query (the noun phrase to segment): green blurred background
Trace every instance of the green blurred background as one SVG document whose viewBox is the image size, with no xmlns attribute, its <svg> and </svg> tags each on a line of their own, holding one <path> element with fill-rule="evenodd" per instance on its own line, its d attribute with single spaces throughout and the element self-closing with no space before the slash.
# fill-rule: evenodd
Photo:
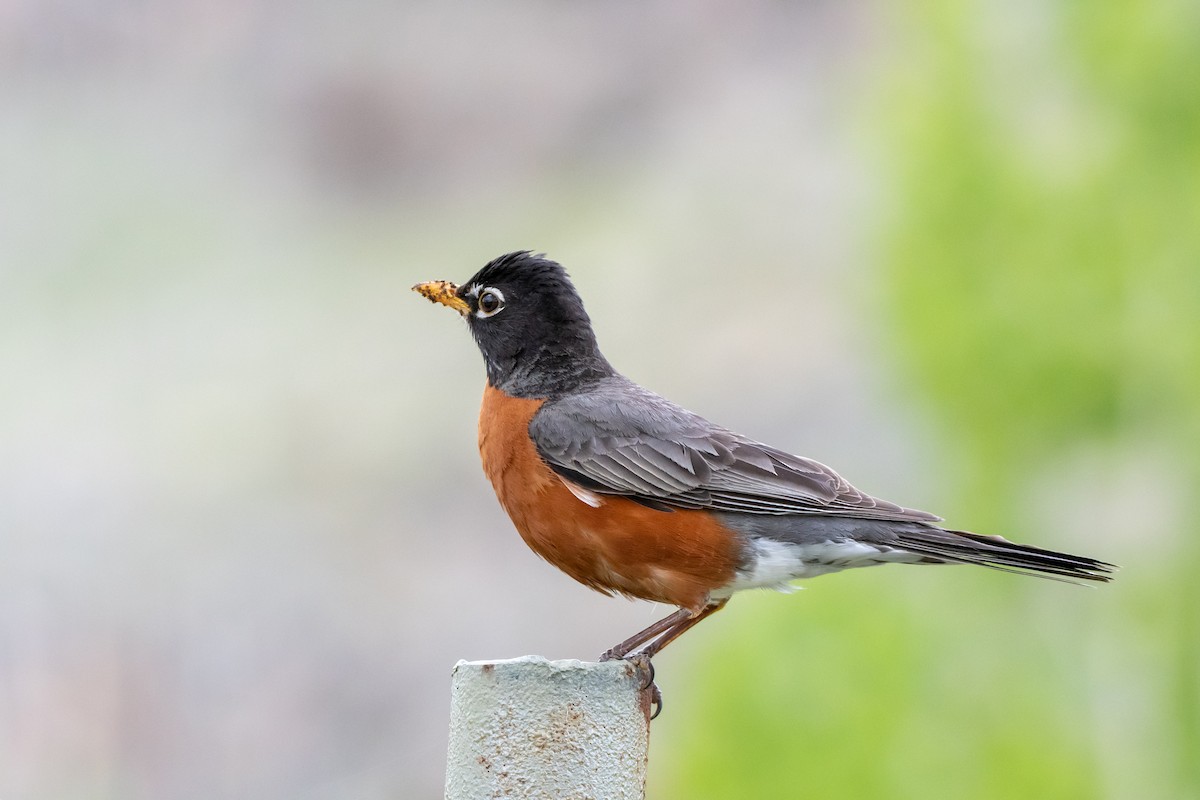
<svg viewBox="0 0 1200 800">
<path fill-rule="evenodd" d="M 456 658 L 590 657 L 668 610 L 595 596 L 536 560 L 519 541 L 479 472 L 473 435 L 483 369 L 462 324 L 407 292 L 418 279 L 464 279 L 488 258 L 519 247 L 545 250 L 572 270 L 609 358 L 632 377 L 732 428 L 832 464 L 866 491 L 943 514 L 954 525 L 1111 560 L 1125 567 L 1113 584 L 1089 590 L 969 568 L 889 567 L 817 579 L 796 596 L 744 595 L 656 660 L 668 707 L 653 728 L 650 797 L 1200 798 L 1200 36 L 1200 5 L 1184 2 L 459 3 L 11 2 L 0 10 L 0 547 L 0 796 L 7 798 L 440 797 L 450 668 Z"/>
</svg>

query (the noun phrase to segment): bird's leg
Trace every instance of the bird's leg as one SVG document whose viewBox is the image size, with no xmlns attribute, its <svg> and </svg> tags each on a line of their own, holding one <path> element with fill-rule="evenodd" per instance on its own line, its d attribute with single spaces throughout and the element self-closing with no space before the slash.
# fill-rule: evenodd
<svg viewBox="0 0 1200 800">
<path fill-rule="evenodd" d="M 690 621 L 694 613 L 686 609 L 680 609 L 658 621 L 611 648 L 600 657 L 600 661 L 620 659 L 628 660 L 643 676 L 641 691 L 650 691 L 650 700 L 655 708 L 649 719 L 655 719 L 661 712 L 663 703 L 661 691 L 654 682 L 654 668 L 648 655 L 637 654 L 630 656 L 631 651 L 679 625 Z"/>
<path fill-rule="evenodd" d="M 715 604 L 709 605 L 693 616 L 689 612 L 689 616 L 678 623 L 668 628 L 634 655 L 643 656 L 649 659 L 662 650 L 665 646 L 704 619 L 723 608 L 729 600 L 725 599 Z"/>
<path fill-rule="evenodd" d="M 607 651 L 600 658 L 601 662 L 620 658 L 629 661 L 645 676 L 642 689 L 651 691 L 651 701 L 656 708 L 649 718 L 654 719 L 661 713 L 663 706 L 662 692 L 654 682 L 655 671 L 651 659 L 668 644 L 705 618 L 719 610 L 727 603 L 726 599 L 695 612 L 682 608 L 642 630 Z M 644 644 L 641 650 L 631 654 L 632 650 Z"/>
<path fill-rule="evenodd" d="M 606 661 L 624 658 L 637 647 L 653 639 L 676 625 L 688 620 L 693 616 L 693 612 L 686 609 L 680 609 L 670 615 L 658 621 L 611 648 L 600 657 L 600 661 Z"/>
</svg>

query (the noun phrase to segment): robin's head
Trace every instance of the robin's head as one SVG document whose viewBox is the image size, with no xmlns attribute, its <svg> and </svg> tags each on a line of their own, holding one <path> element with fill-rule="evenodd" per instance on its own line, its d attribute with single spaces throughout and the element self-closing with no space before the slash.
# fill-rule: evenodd
<svg viewBox="0 0 1200 800">
<path fill-rule="evenodd" d="M 564 269 L 558 263 L 522 250 L 493 259 L 462 286 L 441 280 L 419 284 L 412 288 L 430 300 L 451 307 L 465 317 L 485 361 L 489 383 L 511 395 L 523 397 L 550 397 L 563 394 L 614 372 L 600 352 L 589 319 L 580 298 Z"/>
</svg>

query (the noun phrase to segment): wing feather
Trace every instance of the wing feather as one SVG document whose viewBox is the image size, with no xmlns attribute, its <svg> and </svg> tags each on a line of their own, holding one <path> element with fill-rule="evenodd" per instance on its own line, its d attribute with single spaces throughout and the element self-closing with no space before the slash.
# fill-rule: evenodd
<svg viewBox="0 0 1200 800">
<path fill-rule="evenodd" d="M 619 376 L 602 383 L 587 392 L 546 402 L 533 418 L 529 430 L 540 455 L 557 473 L 599 494 L 622 495 L 656 508 L 705 509 L 762 514 L 823 514 L 877 519 L 931 522 L 940 518 L 925 512 L 904 508 L 859 491 L 829 467 L 810 459 L 783 452 L 724 429 Z"/>
</svg>

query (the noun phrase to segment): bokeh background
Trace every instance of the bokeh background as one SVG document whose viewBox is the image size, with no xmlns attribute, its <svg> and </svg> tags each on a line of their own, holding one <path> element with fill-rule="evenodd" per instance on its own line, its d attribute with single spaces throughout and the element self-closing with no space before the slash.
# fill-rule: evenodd
<svg viewBox="0 0 1200 800">
<path fill-rule="evenodd" d="M 22 798 L 439 798 L 451 667 L 457 658 L 590 657 L 670 609 L 604 598 L 577 586 L 525 550 L 478 471 L 474 428 L 483 367 L 460 321 L 407 291 L 418 279 L 464 279 L 490 257 L 519 248 L 543 249 L 573 271 L 610 358 L 630 376 L 732 428 L 832 464 L 866 491 L 941 513 L 956 525 L 1104 558 L 1125 566 L 1115 584 L 1091 590 L 966 568 L 881 568 L 816 580 L 797 596 L 745 595 L 656 660 L 668 710 L 653 726 L 650 797 L 1200 798 L 1200 4 L 1183 1 L 506 3 L 6 0 L 0 9 L 0 797 Z"/>
</svg>

